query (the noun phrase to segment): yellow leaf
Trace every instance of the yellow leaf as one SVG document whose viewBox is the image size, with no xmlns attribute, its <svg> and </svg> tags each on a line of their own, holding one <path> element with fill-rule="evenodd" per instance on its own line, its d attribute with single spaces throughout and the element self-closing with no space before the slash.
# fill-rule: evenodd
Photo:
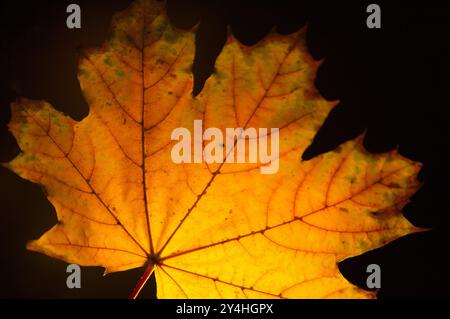
<svg viewBox="0 0 450 319">
<path fill-rule="evenodd" d="M 137 0 L 130 8 L 114 17 L 112 37 L 99 49 L 87 51 L 80 59 L 78 76 L 83 93 L 90 106 L 90 114 L 80 122 L 72 120 L 45 102 L 22 99 L 12 105 L 11 129 L 23 152 L 6 166 L 24 178 L 42 185 L 56 210 L 59 223 L 38 239 L 29 243 L 28 248 L 69 262 L 87 266 L 103 266 L 107 273 L 145 266 L 146 272 L 136 294 L 153 270 L 156 274 L 158 298 L 366 298 L 375 295 L 351 285 L 338 271 L 337 262 L 381 246 L 401 236 L 418 230 L 401 215 L 402 208 L 419 186 L 415 176 L 421 166 L 401 156 L 395 151 L 378 155 L 367 153 L 361 145 L 361 138 L 345 143 L 337 149 L 308 161 L 301 161 L 301 155 L 334 105 L 319 96 L 312 84 L 318 65 L 307 53 L 304 30 L 288 36 L 271 34 L 255 46 L 245 47 L 230 35 L 216 63 L 216 70 L 197 97 L 192 96 L 193 79 L 191 69 L 195 50 L 194 32 L 176 29 L 170 23 L 161 3 L 151 0 Z M 194 120 L 202 120 L 204 128 L 219 128 L 223 133 L 228 128 L 279 128 L 279 170 L 273 174 L 261 174 L 262 163 L 174 163 L 171 157 L 173 129 L 184 127 L 193 132 Z"/>
</svg>

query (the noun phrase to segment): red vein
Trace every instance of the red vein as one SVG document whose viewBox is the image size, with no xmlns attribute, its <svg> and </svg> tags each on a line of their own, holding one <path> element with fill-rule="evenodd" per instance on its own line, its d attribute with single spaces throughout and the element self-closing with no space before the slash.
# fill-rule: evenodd
<svg viewBox="0 0 450 319">
<path fill-rule="evenodd" d="M 148 235 L 149 239 L 150 253 L 152 256 L 154 253 L 154 249 L 151 231 L 149 212 L 148 205 L 148 201 L 146 179 L 146 163 L 145 165 L 146 158 L 145 151 L 146 153 L 145 142 L 145 40 L 146 24 L 145 13 L 143 16 L 142 45 L 141 50 L 141 60 L 142 94 L 141 99 L 142 97 L 141 120 L 141 142 L 142 164 L 142 177 L 143 191 L 145 211 Z"/>
<path fill-rule="evenodd" d="M 228 239 L 194 248 L 186 250 L 187 251 L 177 252 L 167 256 L 160 259 L 161 261 L 166 260 L 197 251 L 205 249 L 224 244 L 229 242 L 238 240 L 258 234 L 264 234 L 264 232 L 283 226 L 289 224 L 298 220 L 302 222 L 305 217 L 321 212 L 330 207 L 334 207 L 346 201 L 351 200 L 351 198 L 346 198 L 332 205 L 323 207 L 309 213 L 300 217 L 296 217 L 290 220 L 282 222 L 278 224 L 271 226 L 265 228 L 260 230 L 254 231 Z M 382 179 L 396 173 L 401 170 L 406 168 L 409 166 L 405 166 L 386 175 L 382 178 L 378 180 L 371 185 L 357 193 L 351 196 L 356 196 L 360 193 L 364 192 L 378 184 Z"/>
<path fill-rule="evenodd" d="M 122 228 L 125 232 L 136 244 L 147 256 L 148 253 L 142 246 L 131 234 L 117 216 L 113 213 L 109 207 L 103 200 L 90 183 L 71 159 L 67 155 L 59 145 L 53 138 L 51 135 L 47 134 L 49 138 L 55 145 L 64 155 L 65 159 L 67 159 L 72 166 L 76 171 L 84 180 L 87 185 L 91 189 L 92 193 L 107 210 L 116 221 Z M 46 130 L 30 113 L 25 110 L 28 115 L 36 124 L 39 127 L 45 132 Z"/>
<path fill-rule="evenodd" d="M 138 254 L 134 252 L 126 250 L 114 248 L 105 247 L 93 246 L 88 246 L 70 243 L 70 240 L 69 243 L 57 243 L 49 242 L 48 245 L 59 246 L 71 246 L 79 248 L 91 249 L 104 250 L 118 251 L 119 252 L 128 253 L 137 256 L 145 258 L 147 258 L 147 256 Z"/>
<path fill-rule="evenodd" d="M 182 53 L 187 45 L 186 43 L 185 43 L 180 50 L 180 51 L 178 54 L 170 64 L 168 68 L 164 74 L 156 81 L 147 87 L 143 86 L 144 90 L 146 90 L 150 89 L 155 86 L 167 76 L 174 66 L 180 57 L 181 57 Z"/>
<path fill-rule="evenodd" d="M 182 287 L 168 272 L 162 267 L 159 268 L 171 279 L 184 295 L 186 298 L 186 299 L 190 298 L 188 296 Z"/>
<path fill-rule="evenodd" d="M 196 206 L 213 182 L 218 174 L 220 174 L 220 170 L 225 163 L 225 159 L 219 166 L 210 179 L 200 194 L 184 216 L 180 221 L 174 230 L 162 246 L 158 253 L 159 257 L 163 251 L 172 239 Z M 265 92 L 260 99 L 244 125 L 244 129 L 245 129 L 261 105 L 264 99 L 271 87 L 275 82 L 276 77 L 280 71 L 283 64 L 294 48 L 298 40 L 297 38 L 296 41 L 292 43 L 291 47 L 281 61 L 276 72 L 273 77 L 268 87 L 264 88 Z M 226 159 L 232 151 L 235 152 L 232 148 L 229 153 L 226 155 Z M 237 141 L 236 139 L 235 144 L 236 146 Z"/>
<path fill-rule="evenodd" d="M 218 278 L 214 278 L 209 276 L 197 273 L 187 270 L 165 264 L 161 264 L 161 269 L 165 270 L 163 268 L 163 267 L 167 267 L 176 270 L 195 276 L 211 280 L 215 282 L 219 282 L 228 285 L 241 289 L 245 296 L 245 294 L 244 290 L 248 290 L 268 295 L 279 298 L 284 298 L 280 295 L 279 295 L 264 291 L 256 289 L 253 287 L 248 287 L 236 284 L 229 282 L 227 282 Z"/>
<path fill-rule="evenodd" d="M 98 69 L 93 61 L 91 61 L 89 57 L 85 55 L 84 54 L 85 59 L 91 64 L 96 72 L 99 76 L 101 80 L 101 81 L 105 86 L 108 91 L 116 104 L 129 118 L 137 124 L 141 125 L 142 121 L 142 118 L 141 121 L 135 119 L 118 100 L 117 97 L 114 92 L 113 92 L 111 87 L 107 82 L 103 75 Z"/>
</svg>

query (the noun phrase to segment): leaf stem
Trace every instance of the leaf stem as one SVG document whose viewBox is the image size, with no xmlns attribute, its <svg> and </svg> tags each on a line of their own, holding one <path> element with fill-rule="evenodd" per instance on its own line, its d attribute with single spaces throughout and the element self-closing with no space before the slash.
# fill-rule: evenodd
<svg viewBox="0 0 450 319">
<path fill-rule="evenodd" d="M 143 288 L 150 277 L 154 270 L 154 264 L 150 262 L 147 265 L 143 274 L 137 283 L 133 291 L 130 296 L 130 299 L 137 299 L 138 296 L 140 292 Z"/>
</svg>

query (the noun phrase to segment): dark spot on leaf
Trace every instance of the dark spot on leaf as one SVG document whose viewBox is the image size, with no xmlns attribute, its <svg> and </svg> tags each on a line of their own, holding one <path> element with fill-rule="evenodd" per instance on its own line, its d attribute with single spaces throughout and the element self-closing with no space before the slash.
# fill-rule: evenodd
<svg viewBox="0 0 450 319">
<path fill-rule="evenodd" d="M 371 214 L 371 215 L 375 217 L 377 217 L 383 213 L 383 211 L 373 211 L 369 213 Z"/>
</svg>

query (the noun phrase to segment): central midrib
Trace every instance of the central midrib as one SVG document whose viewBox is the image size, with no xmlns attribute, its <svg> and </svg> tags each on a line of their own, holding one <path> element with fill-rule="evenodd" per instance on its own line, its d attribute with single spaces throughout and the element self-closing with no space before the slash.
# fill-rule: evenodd
<svg viewBox="0 0 450 319">
<path fill-rule="evenodd" d="M 151 233 L 150 223 L 149 218 L 150 220 L 148 205 L 147 191 L 146 178 L 146 167 L 145 163 L 146 159 L 145 136 L 145 76 L 145 53 L 146 23 L 145 12 L 143 15 L 143 21 L 141 51 L 141 76 L 142 80 L 141 82 L 142 86 L 141 87 L 142 93 L 141 97 L 142 101 L 141 114 L 141 143 L 142 163 L 141 167 L 142 171 L 142 179 L 144 202 L 145 212 L 149 242 L 150 257 L 154 255 L 154 248 Z"/>
</svg>

